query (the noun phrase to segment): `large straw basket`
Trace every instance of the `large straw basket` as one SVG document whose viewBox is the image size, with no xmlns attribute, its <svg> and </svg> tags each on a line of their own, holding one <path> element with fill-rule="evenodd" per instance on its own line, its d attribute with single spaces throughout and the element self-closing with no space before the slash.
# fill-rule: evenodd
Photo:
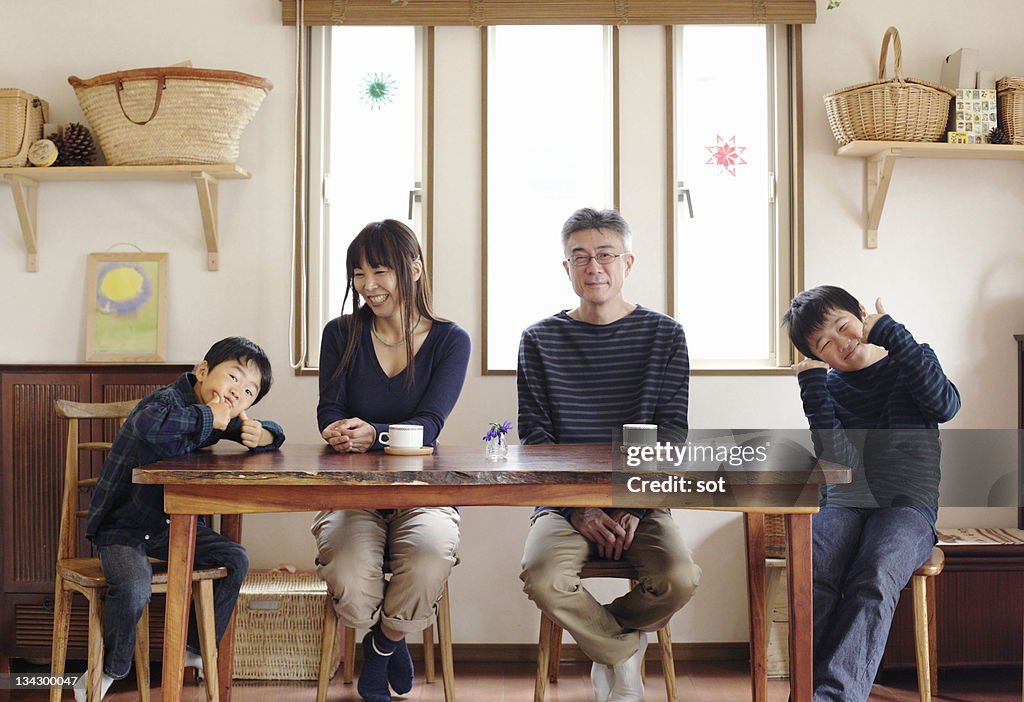
<svg viewBox="0 0 1024 702">
<path fill-rule="evenodd" d="M 901 43 L 898 31 L 890 26 L 883 37 L 879 61 L 878 80 L 852 86 L 827 94 L 824 98 L 828 120 L 836 140 L 843 145 L 855 140 L 934 142 L 941 139 L 946 129 L 950 100 L 956 94 L 953 90 L 925 81 L 903 77 Z M 886 65 L 890 36 L 893 40 L 895 60 L 894 65 L 895 78 L 886 79 Z"/>
<path fill-rule="evenodd" d="M 1000 79 L 997 84 L 998 120 L 1001 129 L 1006 132 L 1011 144 L 1024 144 L 1024 77 L 1015 77 L 1007 76 Z"/>
<path fill-rule="evenodd" d="M 251 120 L 272 85 L 268 80 L 239 72 L 179 67 L 162 67 L 130 70 L 101 75 L 85 80 L 72 76 L 68 79 L 110 165 L 145 165 L 235 163 L 238 157 L 238 145 L 243 129 Z"/>
<path fill-rule="evenodd" d="M 0 88 L 0 167 L 22 167 L 27 165 L 29 148 L 34 141 L 42 138 L 43 124 L 47 118 L 48 106 L 46 102 L 37 97 L 19 89 L 7 88 Z"/>
<path fill-rule="evenodd" d="M 238 597 L 233 670 L 235 679 L 272 680 L 316 680 L 318 676 L 327 586 L 315 573 L 271 571 L 251 571 L 244 580 Z M 332 663 L 332 676 L 339 664 L 337 657 Z"/>
</svg>

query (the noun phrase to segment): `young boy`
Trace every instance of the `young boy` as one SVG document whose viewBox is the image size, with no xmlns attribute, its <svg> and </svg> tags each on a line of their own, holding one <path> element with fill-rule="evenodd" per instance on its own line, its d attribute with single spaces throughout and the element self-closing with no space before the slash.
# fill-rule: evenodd
<svg viewBox="0 0 1024 702">
<path fill-rule="evenodd" d="M 277 423 L 250 419 L 245 412 L 267 394 L 272 384 L 271 365 L 263 349 L 243 337 L 229 337 L 215 343 L 192 373 L 184 373 L 177 381 L 142 398 L 116 435 L 90 503 L 86 534 L 96 547 L 108 585 L 103 608 L 104 662 L 102 695 L 114 681 L 129 675 L 135 644 L 136 625 L 150 599 L 152 570 L 148 557 L 167 559 L 170 520 L 163 510 L 163 486 L 138 485 L 131 482 L 134 467 L 185 454 L 223 439 L 235 440 L 253 451 L 277 450 L 286 437 Z M 249 565 L 245 548 L 216 533 L 200 521 L 196 539 L 195 568 L 226 567 L 228 576 L 213 582 L 216 635 L 219 641 L 227 625 Z M 185 667 L 202 667 L 194 621 L 189 630 Z M 77 702 L 85 702 L 85 674 L 74 689 Z"/>
<path fill-rule="evenodd" d="M 940 454 L 938 424 L 950 420 L 960 408 L 959 392 L 943 371 L 932 348 L 916 341 L 907 329 L 887 314 L 878 298 L 875 313 L 869 315 L 854 297 L 839 287 L 823 286 L 797 294 L 784 317 L 791 341 L 808 359 L 794 365 L 817 455 L 853 468 L 853 483 L 823 486 L 821 511 L 812 520 L 814 591 L 814 701 L 857 702 L 867 700 L 885 645 L 900 590 L 929 555 L 935 542 L 933 527 L 937 516 Z"/>
</svg>

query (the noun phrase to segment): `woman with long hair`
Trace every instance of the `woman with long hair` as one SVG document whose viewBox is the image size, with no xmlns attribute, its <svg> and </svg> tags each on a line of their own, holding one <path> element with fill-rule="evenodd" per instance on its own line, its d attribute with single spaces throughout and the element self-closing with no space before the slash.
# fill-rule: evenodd
<svg viewBox="0 0 1024 702">
<path fill-rule="evenodd" d="M 346 302 L 352 296 L 352 312 L 328 322 L 323 332 L 320 360 L 320 395 L 317 412 L 321 436 L 338 452 L 363 452 L 383 449 L 378 437 L 392 424 L 422 425 L 424 446 L 433 446 L 462 389 L 470 354 L 470 338 L 458 325 L 434 315 L 421 248 L 412 230 L 394 219 L 368 224 L 348 247 Z M 390 702 L 389 688 L 402 695 L 412 688 L 413 666 L 404 637 L 431 625 L 437 602 L 456 559 L 460 518 L 455 507 L 330 511 L 318 514 L 311 528 L 318 545 L 317 571 L 327 583 L 339 618 L 351 627 L 370 629 L 363 640 L 364 663 L 356 688 L 365 702 Z M 391 579 L 385 580 L 385 561 L 390 565 Z"/>
</svg>

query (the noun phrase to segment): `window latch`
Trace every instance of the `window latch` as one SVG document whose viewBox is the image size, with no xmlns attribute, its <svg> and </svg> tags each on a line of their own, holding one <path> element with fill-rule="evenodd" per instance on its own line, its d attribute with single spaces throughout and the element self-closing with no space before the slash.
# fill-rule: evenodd
<svg viewBox="0 0 1024 702">
<path fill-rule="evenodd" d="M 691 192 L 689 188 L 684 187 L 684 181 L 678 181 L 677 188 L 677 199 L 680 203 L 685 201 L 687 205 L 689 216 L 692 220 L 694 217 Z"/>
<path fill-rule="evenodd" d="M 415 181 L 413 189 L 409 189 L 408 204 L 408 215 L 407 219 L 411 221 L 413 219 L 414 203 L 419 203 L 422 199 L 422 181 Z"/>
</svg>

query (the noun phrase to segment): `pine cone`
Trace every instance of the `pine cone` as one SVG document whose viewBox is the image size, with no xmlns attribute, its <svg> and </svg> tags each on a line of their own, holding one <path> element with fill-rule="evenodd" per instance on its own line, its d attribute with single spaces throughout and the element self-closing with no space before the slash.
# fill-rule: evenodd
<svg viewBox="0 0 1024 702">
<path fill-rule="evenodd" d="M 1010 142 L 1008 133 L 1004 130 L 998 127 L 991 129 L 988 135 L 989 143 L 996 144 L 1009 144 Z"/>
<path fill-rule="evenodd" d="M 61 129 L 45 137 L 56 145 L 58 155 L 57 160 L 51 165 L 56 166 L 63 166 L 67 165 L 64 161 L 64 146 L 61 134 Z"/>
<path fill-rule="evenodd" d="M 61 165 L 76 166 L 83 166 L 92 165 L 96 154 L 96 147 L 91 134 L 87 128 L 78 123 L 70 123 L 65 127 L 62 140 L 63 146 L 58 146 L 59 152 L 59 161 Z"/>
</svg>

